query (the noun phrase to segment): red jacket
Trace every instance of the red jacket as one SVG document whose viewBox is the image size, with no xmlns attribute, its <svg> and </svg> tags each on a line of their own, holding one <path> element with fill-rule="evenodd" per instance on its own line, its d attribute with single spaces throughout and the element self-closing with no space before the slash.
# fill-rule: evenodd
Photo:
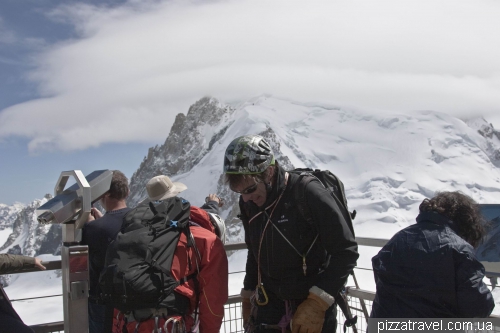
<svg viewBox="0 0 500 333">
<path fill-rule="evenodd" d="M 207 212 L 197 207 L 191 206 L 191 219 L 202 226 L 191 225 L 190 230 L 195 240 L 196 246 L 201 256 L 201 260 L 197 277 L 199 284 L 199 333 L 219 333 L 224 314 L 224 305 L 228 298 L 228 265 L 227 256 L 222 241 L 214 234 L 212 225 L 199 220 L 199 213 L 206 221 L 210 221 Z M 188 248 L 185 234 L 181 233 L 180 239 L 174 254 L 171 271 L 173 275 L 177 280 L 196 272 L 195 255 L 193 247 Z M 192 303 L 188 313 L 184 318 L 187 332 L 193 328 L 194 321 L 191 315 L 196 307 L 196 299 L 194 283 L 194 278 L 174 289 L 179 293 L 188 297 Z M 123 321 L 123 315 L 116 310 L 113 322 L 113 333 L 122 333 Z M 154 317 L 139 324 L 138 331 L 150 333 L 155 329 Z M 129 333 L 135 332 L 137 322 L 128 322 L 127 327 Z M 193 264 L 190 270 L 188 264 L 188 256 Z M 158 326 L 163 327 L 165 320 L 161 319 Z"/>
</svg>

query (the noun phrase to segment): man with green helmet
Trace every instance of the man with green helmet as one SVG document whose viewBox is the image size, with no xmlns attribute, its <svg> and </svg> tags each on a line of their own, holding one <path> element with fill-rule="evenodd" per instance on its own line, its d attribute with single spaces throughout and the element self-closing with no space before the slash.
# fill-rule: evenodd
<svg viewBox="0 0 500 333">
<path fill-rule="evenodd" d="M 262 136 L 248 135 L 234 139 L 227 148 L 224 157 L 224 173 L 231 190 L 240 194 L 240 208 L 248 251 L 244 284 L 241 294 L 243 298 L 243 318 L 246 332 L 273 332 L 290 330 L 294 333 L 319 333 L 334 332 L 337 326 L 335 297 L 343 287 L 358 258 L 357 244 L 344 214 L 328 191 L 319 180 L 310 181 L 305 188 L 305 199 L 312 216 L 312 222 L 307 221 L 299 210 L 294 190 L 299 176 L 285 171 L 277 162 L 270 146 Z"/>
</svg>

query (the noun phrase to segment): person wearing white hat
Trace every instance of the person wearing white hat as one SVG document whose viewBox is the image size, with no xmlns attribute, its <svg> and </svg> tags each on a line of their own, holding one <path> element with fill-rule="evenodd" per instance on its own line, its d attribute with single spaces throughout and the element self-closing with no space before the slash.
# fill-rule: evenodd
<svg viewBox="0 0 500 333">
<path fill-rule="evenodd" d="M 222 204 L 221 199 L 215 194 L 209 194 L 205 200 L 205 204 L 201 208 L 190 205 L 190 221 L 189 228 L 201 258 L 198 265 L 193 264 L 189 265 L 188 262 L 197 262 L 193 252 L 189 247 L 185 233 L 181 233 L 172 263 L 171 272 L 175 279 L 179 280 L 193 275 L 197 272 L 197 282 L 193 279 L 189 279 L 175 288 L 174 292 L 189 298 L 191 304 L 190 308 L 182 318 L 187 332 L 191 332 L 198 325 L 198 332 L 209 333 L 219 333 L 224 314 L 224 306 L 228 297 L 228 263 L 223 243 L 225 239 L 225 229 L 224 220 L 218 216 L 218 209 Z M 160 318 L 155 322 L 156 317 L 134 318 L 127 317 L 116 310 L 113 327 L 113 333 L 132 332 L 142 333 L 155 331 L 155 327 L 162 327 L 174 319 L 168 317 Z M 147 201 L 163 201 L 176 196 L 188 188 L 184 183 L 174 182 L 167 176 L 161 175 L 152 178 L 146 185 L 148 196 Z M 197 306 L 199 310 L 197 323 L 192 315 Z"/>
</svg>

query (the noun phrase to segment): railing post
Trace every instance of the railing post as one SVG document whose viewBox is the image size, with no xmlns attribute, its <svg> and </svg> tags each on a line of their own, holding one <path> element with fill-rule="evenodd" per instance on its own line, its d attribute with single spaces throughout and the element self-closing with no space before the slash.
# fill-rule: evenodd
<svg viewBox="0 0 500 333">
<path fill-rule="evenodd" d="M 64 329 L 65 333 L 88 333 L 88 298 L 89 282 L 88 247 L 85 245 L 72 245 L 64 244 L 62 250 L 62 269 L 63 291 L 64 323 Z M 72 229 L 76 225 L 73 223 L 68 223 L 63 225 L 63 229 Z"/>
</svg>

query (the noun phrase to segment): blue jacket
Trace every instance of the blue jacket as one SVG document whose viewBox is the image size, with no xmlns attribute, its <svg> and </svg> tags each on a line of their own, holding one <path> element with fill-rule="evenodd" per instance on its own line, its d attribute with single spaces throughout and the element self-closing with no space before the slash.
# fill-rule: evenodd
<svg viewBox="0 0 500 333">
<path fill-rule="evenodd" d="M 457 234 L 457 227 L 452 221 L 437 213 L 431 212 L 423 212 L 417 218 L 417 223 L 398 232 L 381 250 L 372 260 L 377 292 L 373 304 L 371 318 L 469 318 L 489 316 L 494 307 L 494 301 L 491 293 L 483 281 L 485 273 L 483 265 L 476 259 L 473 247 Z"/>
</svg>

